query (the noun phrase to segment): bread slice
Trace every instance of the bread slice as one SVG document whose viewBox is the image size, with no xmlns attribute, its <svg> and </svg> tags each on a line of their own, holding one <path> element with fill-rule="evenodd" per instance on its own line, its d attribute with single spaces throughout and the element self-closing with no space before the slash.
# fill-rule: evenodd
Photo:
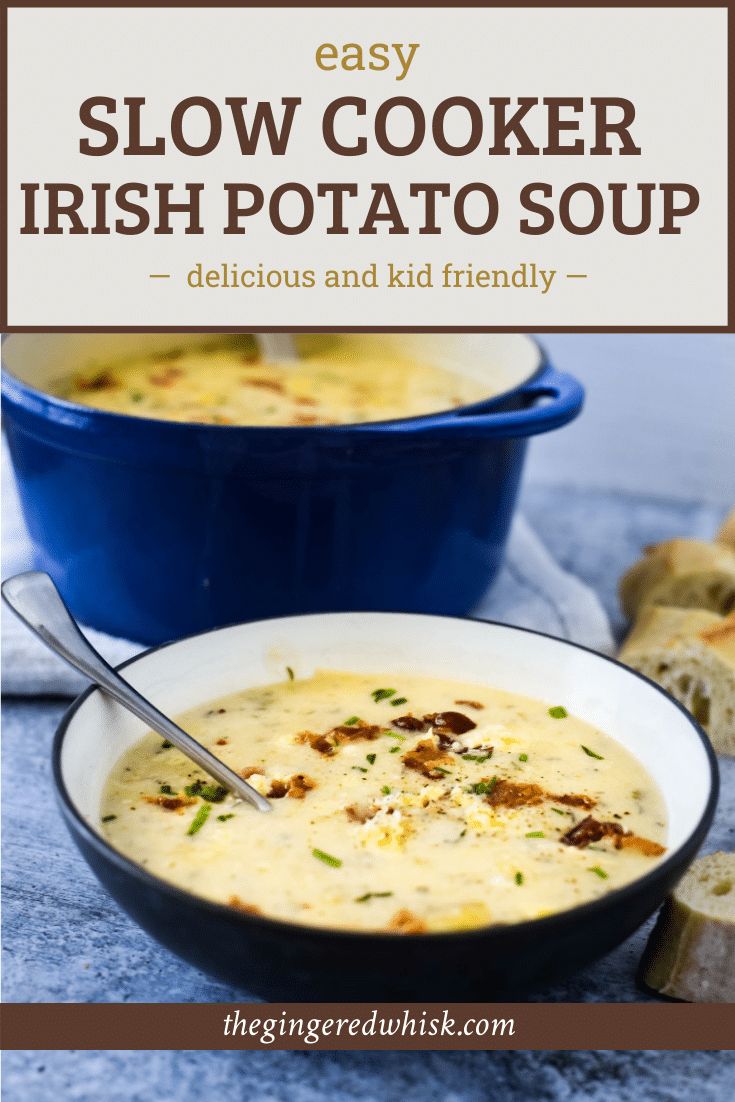
<svg viewBox="0 0 735 1102">
<path fill-rule="evenodd" d="M 631 621 L 642 607 L 650 604 L 705 609 L 724 615 L 735 609 L 735 551 L 722 543 L 711 543 L 688 539 L 673 539 L 648 548 L 643 558 L 633 565 L 622 577 L 619 588 L 622 609 Z"/>
<path fill-rule="evenodd" d="M 718 852 L 695 860 L 664 905 L 649 940 L 641 966 L 641 978 L 647 986 L 667 996 L 692 1002 L 735 1002 L 735 853 Z"/>
<path fill-rule="evenodd" d="M 715 538 L 717 543 L 723 544 L 735 551 L 735 506 L 725 518 Z"/>
<path fill-rule="evenodd" d="M 620 651 L 620 660 L 656 681 L 686 707 L 706 730 L 716 751 L 723 754 L 735 754 L 735 612 L 724 618 L 708 610 L 646 606 Z"/>
</svg>

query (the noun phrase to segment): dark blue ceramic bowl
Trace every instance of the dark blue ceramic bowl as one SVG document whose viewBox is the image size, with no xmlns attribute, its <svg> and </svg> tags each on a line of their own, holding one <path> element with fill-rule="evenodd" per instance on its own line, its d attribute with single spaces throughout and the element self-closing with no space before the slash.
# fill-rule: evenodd
<svg viewBox="0 0 735 1102">
<path fill-rule="evenodd" d="M 468 680 L 545 700 L 563 701 L 571 713 L 605 731 L 638 759 L 658 786 L 667 812 L 667 853 L 635 880 L 588 903 L 530 921 L 453 932 L 412 935 L 308 926 L 247 914 L 194 895 L 158 878 L 110 846 L 100 820 L 102 794 L 108 775 L 120 756 L 142 737 L 147 727 L 99 690 L 90 688 L 68 711 L 57 733 L 53 754 L 54 779 L 64 819 L 80 851 L 105 888 L 148 933 L 195 966 L 262 997 L 274 999 L 434 1000 L 507 998 L 543 988 L 613 949 L 653 913 L 693 859 L 712 822 L 718 789 L 717 765 L 710 743 L 689 713 L 659 687 L 621 664 L 571 643 L 506 625 L 455 618 L 379 613 L 340 613 L 253 622 L 221 629 L 152 650 L 125 664 L 124 677 L 171 716 L 233 692 L 282 679 L 287 664 L 302 678 L 322 669 Z M 316 873 L 305 823 L 302 875 L 305 882 Z M 494 838 L 488 837 L 489 905 L 495 875 Z M 240 851 L 231 855 L 248 877 L 260 875 Z"/>
<path fill-rule="evenodd" d="M 150 644 L 230 623 L 268 616 L 358 608 L 464 614 L 472 608 L 500 566 L 518 489 L 528 437 L 559 427 L 574 418 L 582 406 L 583 390 L 576 380 L 553 369 L 536 343 L 524 336 L 383 335 L 378 339 L 488 383 L 488 401 L 430 416 L 346 426 L 264 428 L 186 424 L 117 415 L 69 403 L 43 392 L 52 381 L 94 360 L 205 341 L 202 336 L 120 335 L 15 335 L 5 340 L 2 390 L 6 429 L 26 521 L 36 549 L 36 566 L 52 576 L 76 617 L 91 626 Z"/>
</svg>

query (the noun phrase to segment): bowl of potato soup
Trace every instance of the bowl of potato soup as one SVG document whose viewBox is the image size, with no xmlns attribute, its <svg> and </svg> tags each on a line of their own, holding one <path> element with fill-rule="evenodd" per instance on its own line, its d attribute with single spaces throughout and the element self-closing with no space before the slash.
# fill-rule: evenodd
<svg viewBox="0 0 735 1102">
<path fill-rule="evenodd" d="M 651 914 L 692 860 L 713 817 L 717 786 L 716 764 L 708 742 L 687 712 L 654 684 L 610 659 L 557 639 L 504 625 L 445 617 L 383 613 L 340 613 L 267 620 L 216 630 L 150 651 L 125 665 L 126 678 L 270 800 L 267 815 L 235 799 L 176 749 L 95 688 L 84 694 L 69 710 L 55 739 L 54 774 L 63 813 L 76 843 L 104 886 L 144 929 L 193 964 L 265 998 L 496 998 L 540 988 L 614 948 Z"/>
<path fill-rule="evenodd" d="M 558 428 L 578 415 L 584 393 L 575 379 L 552 368 L 538 344 L 523 335 L 377 334 L 308 334 L 298 337 L 296 362 L 265 362 L 252 335 L 126 334 L 14 334 L 4 342 L 3 403 L 6 431 L 25 519 L 34 543 L 37 567 L 49 573 L 77 618 L 94 627 L 150 645 L 247 618 L 356 608 L 466 614 L 491 582 L 502 560 L 529 437 Z"/>
</svg>

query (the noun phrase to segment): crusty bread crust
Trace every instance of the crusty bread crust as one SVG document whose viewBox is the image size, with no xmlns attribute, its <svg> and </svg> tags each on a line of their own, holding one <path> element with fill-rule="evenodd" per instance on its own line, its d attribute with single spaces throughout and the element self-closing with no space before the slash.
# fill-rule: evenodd
<svg viewBox="0 0 735 1102">
<path fill-rule="evenodd" d="M 735 1002 L 735 854 L 721 852 L 701 857 L 694 861 L 671 896 L 666 901 L 648 943 L 641 965 L 641 978 L 648 987 L 670 997 L 695 1002 Z"/>
<path fill-rule="evenodd" d="M 657 682 L 690 710 L 707 732 L 716 751 L 723 754 L 735 754 L 735 612 L 724 618 L 704 609 L 673 608 L 650 605 L 642 610 L 634 627 L 619 653 L 621 660 Z"/>
<path fill-rule="evenodd" d="M 717 542 L 729 547 L 735 551 L 735 506 L 725 518 L 715 538 Z"/>
<path fill-rule="evenodd" d="M 735 609 L 735 551 L 724 544 L 685 539 L 674 539 L 648 547 L 643 558 L 633 565 L 623 576 L 620 582 L 619 591 L 622 608 L 627 617 L 632 620 L 647 604 L 706 609 L 724 615 Z"/>
</svg>

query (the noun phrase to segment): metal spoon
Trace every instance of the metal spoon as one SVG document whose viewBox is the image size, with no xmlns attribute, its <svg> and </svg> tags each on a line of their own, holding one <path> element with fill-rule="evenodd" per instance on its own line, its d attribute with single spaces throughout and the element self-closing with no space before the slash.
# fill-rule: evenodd
<svg viewBox="0 0 735 1102">
<path fill-rule="evenodd" d="M 264 360 L 268 363 L 279 362 L 296 362 L 299 358 L 293 335 L 288 333 L 256 333 L 254 336 Z"/>
<path fill-rule="evenodd" d="M 239 799 L 245 800 L 263 813 L 271 810 L 271 804 L 242 778 L 156 708 L 116 672 L 89 643 L 70 614 L 51 578 L 44 572 L 25 572 L 7 579 L 1 586 L 2 597 L 19 618 L 54 652 L 92 681 L 106 693 L 161 735 L 175 745 L 188 757 L 223 785 Z"/>
</svg>

